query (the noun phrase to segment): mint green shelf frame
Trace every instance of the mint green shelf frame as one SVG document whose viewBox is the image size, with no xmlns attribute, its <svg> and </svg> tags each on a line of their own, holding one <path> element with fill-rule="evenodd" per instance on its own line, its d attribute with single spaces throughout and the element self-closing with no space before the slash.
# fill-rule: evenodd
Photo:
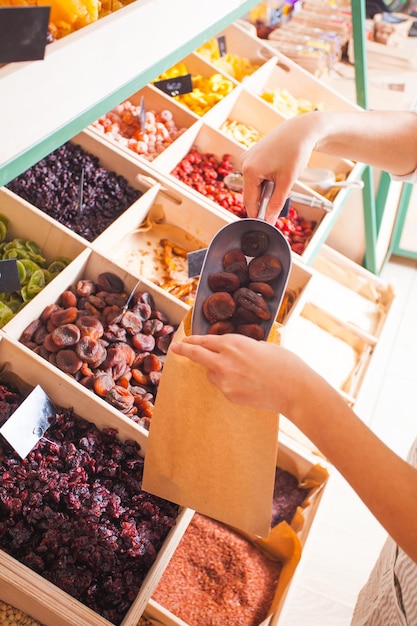
<svg viewBox="0 0 417 626">
<path fill-rule="evenodd" d="M 363 196 L 365 236 L 366 248 L 363 263 L 365 268 L 376 274 L 380 271 L 377 260 L 376 251 L 379 233 L 391 182 L 388 172 L 382 172 L 377 191 L 375 196 L 371 166 L 366 166 L 362 175 L 364 183 Z M 365 0 L 352 0 L 352 20 L 357 104 L 368 110 L 367 79 L 367 66 L 365 34 Z M 397 214 L 394 224 L 392 237 L 386 258 L 393 254 L 417 260 L 417 251 L 408 250 L 401 248 L 400 241 L 409 205 L 413 185 L 405 183 L 401 193 Z"/>
</svg>

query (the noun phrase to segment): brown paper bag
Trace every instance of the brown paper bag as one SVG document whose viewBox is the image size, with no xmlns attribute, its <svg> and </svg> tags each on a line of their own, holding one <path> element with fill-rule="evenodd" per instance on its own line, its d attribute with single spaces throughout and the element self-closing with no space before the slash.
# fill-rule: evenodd
<svg viewBox="0 0 417 626">
<path fill-rule="evenodd" d="M 153 413 L 146 450 L 144 472 L 142 487 L 148 492 L 199 512 L 252 534 L 267 537 L 270 529 L 278 438 L 278 414 L 232 403 L 227 400 L 220 390 L 208 381 L 205 368 L 169 351 L 166 359 Z M 191 310 L 176 331 L 175 341 L 180 341 L 191 332 Z M 278 332 L 275 324 L 268 340 L 278 342 Z"/>
</svg>

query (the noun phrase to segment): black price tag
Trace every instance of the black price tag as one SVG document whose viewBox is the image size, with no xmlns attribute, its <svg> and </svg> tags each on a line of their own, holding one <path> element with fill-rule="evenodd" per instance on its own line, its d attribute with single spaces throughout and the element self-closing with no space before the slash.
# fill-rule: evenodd
<svg viewBox="0 0 417 626">
<path fill-rule="evenodd" d="M 21 290 L 21 284 L 16 259 L 7 259 L 3 260 L 0 260 L 0 292 L 5 293 L 10 293 Z"/>
<path fill-rule="evenodd" d="M 15 450 L 21 458 L 25 458 L 42 437 L 51 424 L 51 419 L 54 418 L 57 412 L 55 407 L 41 387 L 38 384 L 8 419 L 0 429 L 0 432 Z"/>
<path fill-rule="evenodd" d="M 217 38 L 218 47 L 219 49 L 219 53 L 221 57 L 226 55 L 227 51 L 226 41 L 226 37 L 223 35 Z"/>
<path fill-rule="evenodd" d="M 173 97 L 183 94 L 193 92 L 192 79 L 191 74 L 187 74 L 185 75 L 154 82 L 154 86 L 158 88 L 170 96 Z"/>
<path fill-rule="evenodd" d="M 50 10 L 50 6 L 16 6 L 12 7 L 0 7 L 0 63 L 5 63 L 25 61 L 40 60 L 44 59 L 47 38 Z"/>
</svg>

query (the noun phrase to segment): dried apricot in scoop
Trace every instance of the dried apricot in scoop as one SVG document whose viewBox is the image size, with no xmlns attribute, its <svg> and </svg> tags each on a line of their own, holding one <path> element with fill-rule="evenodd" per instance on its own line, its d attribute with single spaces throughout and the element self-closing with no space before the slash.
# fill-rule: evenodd
<svg viewBox="0 0 417 626">
<path fill-rule="evenodd" d="M 278 258 L 271 255 L 263 255 L 258 257 L 253 258 L 248 265 L 250 281 L 253 282 L 264 282 L 268 283 L 277 278 L 281 274 L 282 268 L 281 262 Z"/>
<path fill-rule="evenodd" d="M 249 257 L 258 257 L 265 254 L 269 246 L 269 239 L 266 233 L 261 231 L 255 230 L 247 232 L 242 235 L 241 244 L 241 249 L 244 254 Z"/>
<path fill-rule="evenodd" d="M 217 292 L 207 297 L 203 304 L 203 313 L 205 317 L 211 324 L 218 321 L 222 321 L 230 319 L 235 311 L 236 307 L 235 301 L 230 293 L 226 292 Z"/>
</svg>

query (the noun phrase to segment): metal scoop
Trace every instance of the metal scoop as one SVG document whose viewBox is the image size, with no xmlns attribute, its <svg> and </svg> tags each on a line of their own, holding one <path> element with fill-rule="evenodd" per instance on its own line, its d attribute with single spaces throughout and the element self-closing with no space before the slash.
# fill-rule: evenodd
<svg viewBox="0 0 417 626">
<path fill-rule="evenodd" d="M 354 180 L 336 181 L 335 173 L 332 170 L 324 168 L 306 168 L 303 173 L 299 176 L 298 180 L 314 189 L 319 189 L 325 191 L 332 188 L 351 187 L 363 188 L 364 184 L 362 180 Z"/>
<path fill-rule="evenodd" d="M 192 334 L 207 334 L 210 324 L 203 314 L 203 306 L 205 299 L 213 293 L 208 285 L 208 277 L 213 273 L 224 271 L 223 260 L 225 253 L 236 248 L 241 248 L 242 237 L 250 232 L 258 231 L 266 235 L 269 244 L 264 254 L 271 255 L 279 259 L 282 267 L 280 274 L 270 283 L 274 291 L 274 297 L 266 301 L 271 315 L 269 320 L 258 320 L 263 329 L 265 338 L 267 338 L 278 313 L 288 280 L 292 262 L 291 250 L 287 240 L 276 227 L 264 221 L 267 206 L 274 186 L 272 181 L 264 181 L 261 193 L 259 213 L 257 218 L 244 218 L 223 227 L 212 240 L 207 250 L 201 271 L 192 313 Z M 251 257 L 247 257 L 247 261 L 251 261 Z"/>
</svg>

